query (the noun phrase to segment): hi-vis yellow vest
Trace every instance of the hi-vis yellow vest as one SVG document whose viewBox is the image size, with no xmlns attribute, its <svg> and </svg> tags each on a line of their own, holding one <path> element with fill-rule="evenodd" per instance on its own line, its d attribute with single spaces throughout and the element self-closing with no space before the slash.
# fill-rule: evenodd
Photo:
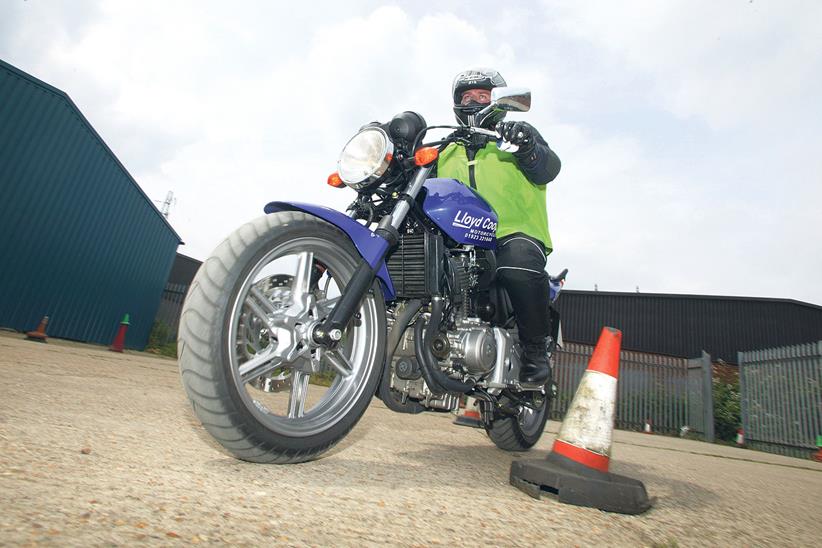
<svg viewBox="0 0 822 548">
<path fill-rule="evenodd" d="M 546 185 L 536 185 L 530 182 L 519 168 L 513 154 L 499 150 L 493 140 L 477 152 L 474 161 L 474 178 L 477 192 L 493 207 L 498 217 L 498 225 L 496 235 L 498 239 L 516 233 L 523 233 L 542 242 L 548 254 L 553 250 L 548 225 L 546 203 Z M 470 184 L 468 159 L 464 145 L 453 143 L 440 153 L 437 166 L 437 176 L 443 178 L 454 178 L 466 185 Z"/>
</svg>

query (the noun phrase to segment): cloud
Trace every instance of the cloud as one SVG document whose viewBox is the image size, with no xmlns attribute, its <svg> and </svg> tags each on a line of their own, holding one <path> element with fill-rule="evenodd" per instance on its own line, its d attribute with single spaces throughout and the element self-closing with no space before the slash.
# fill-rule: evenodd
<svg viewBox="0 0 822 548">
<path fill-rule="evenodd" d="M 493 63 L 512 53 L 504 44 L 491 48 L 483 31 L 451 14 L 434 14 L 413 19 L 400 7 L 381 7 L 369 12 L 335 20 L 321 19 L 299 33 L 301 48 L 285 48 L 289 38 L 259 39 L 260 24 L 249 20 L 249 14 L 229 14 L 222 10 L 195 9 L 193 4 L 148 4 L 148 8 L 115 2 L 104 4 L 100 17 L 72 42 L 49 54 L 57 66 L 74 65 L 76 79 L 66 79 L 64 89 L 70 92 L 150 196 L 161 199 L 170 188 L 178 198 L 170 218 L 187 243 L 185 253 L 202 258 L 234 227 L 261 213 L 263 204 L 274 199 L 316 202 L 342 209 L 355 197 L 350 191 L 331 189 L 324 184 L 345 141 L 363 124 L 413 107 L 433 122 L 453 123 L 448 93 L 452 76 L 471 61 Z M 253 67 L 243 61 L 247 49 L 285 52 L 280 55 L 255 56 Z M 242 28 L 248 36 L 228 49 L 226 37 Z M 436 61 L 444 56 L 452 60 L 450 64 Z M 75 95 L 71 89 L 93 90 Z M 74 83 L 83 78 L 85 86 Z"/>
<path fill-rule="evenodd" d="M 0 6 L 0 57 L 67 92 L 153 200 L 162 200 L 170 189 L 178 198 L 169 218 L 188 245 L 180 251 L 201 259 L 234 227 L 261 213 L 263 204 L 274 199 L 309 201 L 343 209 L 355 195 L 324 185 L 343 144 L 362 124 L 409 109 L 421 112 L 429 123 L 453 123 L 449 89 L 454 74 L 470 66 L 497 66 L 511 85 L 530 87 L 535 101 L 531 112 L 509 116 L 534 123 L 563 160 L 563 171 L 549 189 L 549 214 L 556 250 L 548 263 L 551 270 L 570 267 L 569 287 L 652 291 L 789 296 L 822 303 L 816 277 L 822 266 L 822 254 L 796 249 L 796 241 L 812 248 L 809 235 L 822 233 L 815 206 L 822 200 L 819 120 L 822 116 L 819 17 L 822 7 L 812 3 L 722 2 L 553 2 L 510 4 L 503 11 L 493 2 L 420 4 L 382 6 L 371 0 L 290 6 L 287 14 L 277 2 L 228 3 L 214 0 L 128 3 L 109 1 L 63 4 L 7 3 Z M 762 284 L 762 272 L 780 272 L 785 285 Z"/>
<path fill-rule="evenodd" d="M 804 100 L 821 90 L 822 57 L 812 53 L 822 51 L 822 36 L 818 31 L 818 23 L 822 18 L 822 5 L 805 2 L 695 2 L 691 1 L 653 2 L 631 0 L 623 2 L 598 1 L 570 3 L 543 2 L 555 16 L 552 26 L 564 34 L 593 45 L 607 53 L 612 63 L 625 73 L 638 72 L 651 78 L 652 84 L 646 96 L 681 117 L 698 117 L 715 129 L 766 121 L 793 113 L 793 105 L 798 100 Z"/>
<path fill-rule="evenodd" d="M 54 68 L 48 61 L 51 51 L 73 41 L 86 32 L 87 24 L 99 17 L 99 8 L 95 0 L 77 0 L 70 3 L 60 2 L 51 3 L 18 1 L 4 2 L 0 8 L 0 50 L 4 54 L 4 60 L 14 64 L 24 64 L 32 70 L 48 67 L 49 71 Z"/>
</svg>

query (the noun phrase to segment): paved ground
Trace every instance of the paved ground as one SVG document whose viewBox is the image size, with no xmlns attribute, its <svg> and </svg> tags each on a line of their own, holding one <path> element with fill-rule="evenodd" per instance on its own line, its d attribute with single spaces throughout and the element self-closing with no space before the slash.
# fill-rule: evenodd
<svg viewBox="0 0 822 548">
<path fill-rule="evenodd" d="M 522 458 L 497 450 L 482 431 L 451 425 L 452 415 L 395 415 L 375 401 L 353 433 L 328 456 L 312 463 L 289 466 L 254 465 L 234 460 L 215 447 L 189 410 L 174 361 L 137 353 L 115 354 L 98 347 L 52 340 L 46 345 L 24 341 L 17 334 L 0 334 L 0 545 L 174 544 L 181 543 L 268 545 L 485 545 L 512 546 L 605 544 L 627 546 L 750 545 L 817 546 L 822 536 L 822 464 L 739 449 L 677 439 L 622 432 L 616 434 L 612 471 L 641 479 L 657 503 L 642 516 L 625 516 L 565 505 L 549 498 L 536 501 L 507 485 L 511 459 L 544 457 L 559 425 L 552 423 L 537 449 Z"/>
</svg>

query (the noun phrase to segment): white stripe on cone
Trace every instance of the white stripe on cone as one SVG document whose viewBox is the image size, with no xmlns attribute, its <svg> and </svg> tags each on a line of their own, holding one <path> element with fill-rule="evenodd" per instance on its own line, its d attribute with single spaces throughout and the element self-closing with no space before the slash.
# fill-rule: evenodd
<svg viewBox="0 0 822 548">
<path fill-rule="evenodd" d="M 588 371 L 584 373 L 579 387 L 563 420 L 557 439 L 578 447 L 606 456 L 610 456 L 611 450 L 617 389 L 617 379 L 613 376 L 596 371 Z"/>
</svg>

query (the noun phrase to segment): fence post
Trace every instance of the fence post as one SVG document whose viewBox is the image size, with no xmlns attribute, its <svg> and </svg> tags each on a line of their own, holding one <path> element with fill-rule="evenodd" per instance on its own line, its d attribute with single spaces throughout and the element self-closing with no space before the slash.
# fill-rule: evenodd
<svg viewBox="0 0 822 548">
<path fill-rule="evenodd" d="M 737 352 L 737 361 L 739 369 L 739 380 L 741 427 L 743 434 L 743 441 L 747 435 L 748 436 L 751 430 L 749 423 L 749 405 L 747 391 L 746 370 L 744 366 L 745 358 L 743 352 Z"/>
<path fill-rule="evenodd" d="M 712 365 L 711 356 L 703 350 L 702 355 L 703 383 L 703 398 L 702 398 L 704 410 L 705 436 L 706 441 L 712 443 L 715 441 L 715 431 L 714 418 L 713 397 L 712 388 L 713 384 L 712 379 Z"/>
</svg>

